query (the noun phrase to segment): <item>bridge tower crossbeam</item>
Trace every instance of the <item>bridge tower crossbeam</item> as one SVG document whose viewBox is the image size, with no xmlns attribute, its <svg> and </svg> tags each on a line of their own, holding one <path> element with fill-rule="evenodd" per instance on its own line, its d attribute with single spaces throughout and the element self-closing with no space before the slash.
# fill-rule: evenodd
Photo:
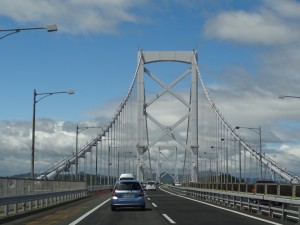
<svg viewBox="0 0 300 225">
<path fill-rule="evenodd" d="M 191 181 L 197 182 L 198 168 L 198 147 L 199 149 L 198 140 L 198 86 L 197 63 L 197 53 L 194 51 L 145 51 L 139 50 L 139 59 L 137 85 L 138 94 L 137 101 L 137 126 L 138 138 L 136 148 L 137 146 L 137 157 L 138 161 L 137 166 L 137 179 L 143 180 L 143 154 L 166 136 L 168 136 L 178 143 L 185 149 L 191 152 L 192 156 L 191 177 Z M 188 107 L 186 115 L 184 116 L 176 123 L 172 126 L 166 126 L 160 123 L 147 112 L 147 107 L 161 97 L 166 92 L 168 92 Z M 145 64 L 155 63 L 159 62 L 172 62 L 190 64 L 190 68 L 169 85 L 164 84 L 161 80 L 154 76 L 149 70 L 145 68 Z M 144 77 L 145 73 L 164 88 L 162 92 L 156 95 L 156 98 L 146 103 Z M 186 102 L 179 94 L 172 90 L 173 86 L 181 81 L 187 74 L 191 74 L 191 78 L 190 103 Z M 190 140 L 188 144 L 181 141 L 176 136 L 174 129 L 186 119 L 190 121 L 190 126 L 189 130 Z M 160 135 L 155 139 L 149 142 L 145 125 L 147 118 L 153 122 L 162 130 Z"/>
</svg>

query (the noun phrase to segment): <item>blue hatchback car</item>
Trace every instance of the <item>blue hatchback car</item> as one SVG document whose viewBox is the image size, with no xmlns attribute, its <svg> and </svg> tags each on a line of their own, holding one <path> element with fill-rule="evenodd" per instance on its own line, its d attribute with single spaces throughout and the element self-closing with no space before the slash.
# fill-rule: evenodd
<svg viewBox="0 0 300 225">
<path fill-rule="evenodd" d="M 111 209 L 113 212 L 116 208 L 121 207 L 140 207 L 143 211 L 145 208 L 145 204 L 146 206 L 144 192 L 141 186 L 139 181 L 135 180 L 117 180 L 115 184 L 113 190 L 112 188 L 111 197 Z"/>
</svg>

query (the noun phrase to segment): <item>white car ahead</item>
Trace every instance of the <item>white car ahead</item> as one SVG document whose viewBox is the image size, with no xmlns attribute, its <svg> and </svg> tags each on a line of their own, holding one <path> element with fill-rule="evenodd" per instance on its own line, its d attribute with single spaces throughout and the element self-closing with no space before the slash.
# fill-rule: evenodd
<svg viewBox="0 0 300 225">
<path fill-rule="evenodd" d="M 156 185 L 154 181 L 147 181 L 146 188 L 146 190 L 155 190 L 156 192 Z"/>
<path fill-rule="evenodd" d="M 131 174 L 121 174 L 119 178 L 119 180 L 135 180 L 134 176 Z"/>
</svg>

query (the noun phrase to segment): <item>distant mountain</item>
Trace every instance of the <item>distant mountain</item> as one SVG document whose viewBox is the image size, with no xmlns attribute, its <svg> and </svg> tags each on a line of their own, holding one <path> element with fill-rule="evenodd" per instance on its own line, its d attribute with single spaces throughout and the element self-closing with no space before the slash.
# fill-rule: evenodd
<svg viewBox="0 0 300 225">
<path fill-rule="evenodd" d="M 27 179 L 31 178 L 31 173 L 27 173 L 23 174 L 20 174 L 11 176 L 11 178 L 23 178 Z"/>
</svg>

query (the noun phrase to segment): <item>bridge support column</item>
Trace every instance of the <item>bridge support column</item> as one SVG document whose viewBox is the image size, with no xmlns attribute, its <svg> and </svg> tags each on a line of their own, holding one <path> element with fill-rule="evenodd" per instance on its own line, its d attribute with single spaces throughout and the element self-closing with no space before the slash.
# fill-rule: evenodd
<svg viewBox="0 0 300 225">
<path fill-rule="evenodd" d="M 195 60 L 191 62 L 192 67 L 191 70 L 192 74 L 191 75 L 191 123 L 191 148 L 192 156 L 191 175 L 191 181 L 196 182 L 198 181 L 198 147 L 199 149 L 198 142 L 198 79 L 195 62 L 196 64 L 198 60 Z M 194 56 L 197 57 L 197 55 Z"/>
<path fill-rule="evenodd" d="M 145 151 L 145 127 L 144 129 L 145 121 L 145 97 L 144 76 L 144 62 L 145 61 L 141 60 L 138 70 L 138 74 L 137 81 L 138 79 L 137 90 L 137 136 L 138 134 L 137 141 L 137 172 L 136 179 L 141 181 L 144 179 L 143 160 L 143 155 Z M 138 58 L 142 57 L 142 50 L 137 53 L 139 54 Z"/>
<path fill-rule="evenodd" d="M 193 155 L 192 157 L 191 172 L 191 181 L 194 182 L 198 182 L 198 146 L 191 146 L 191 150 Z"/>
<path fill-rule="evenodd" d="M 143 156 L 145 149 L 144 151 L 145 147 L 143 146 L 137 146 L 137 172 L 136 179 L 142 181 L 144 180 L 144 175 L 143 160 L 144 162 L 143 158 Z"/>
<path fill-rule="evenodd" d="M 161 165 L 160 160 L 160 146 L 158 149 L 157 164 L 156 178 L 156 182 L 159 182 L 160 184 L 160 169 Z"/>
</svg>

